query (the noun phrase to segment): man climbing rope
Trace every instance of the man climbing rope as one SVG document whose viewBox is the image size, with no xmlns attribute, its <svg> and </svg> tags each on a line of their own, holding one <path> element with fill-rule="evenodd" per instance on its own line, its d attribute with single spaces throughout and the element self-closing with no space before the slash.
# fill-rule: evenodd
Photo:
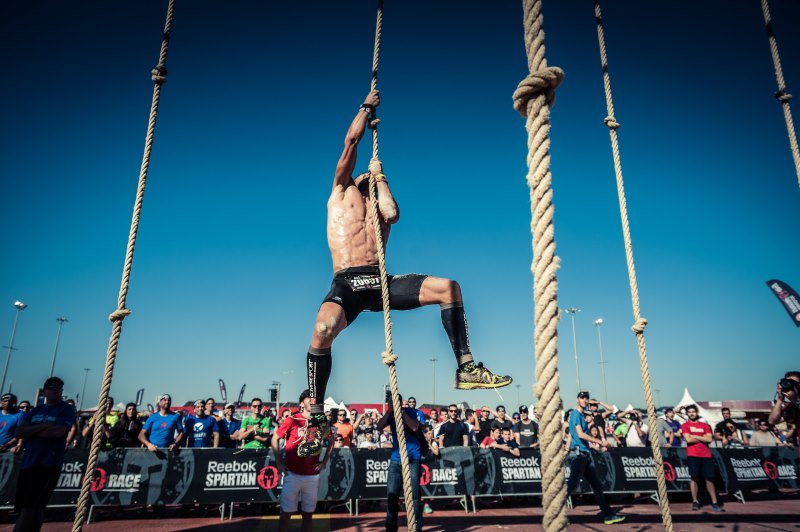
<svg viewBox="0 0 800 532">
<path fill-rule="evenodd" d="M 369 176 L 371 172 L 376 182 L 382 241 L 387 242 L 391 226 L 399 220 L 399 210 L 377 160 L 370 161 L 369 172 L 352 177 L 356 162 L 358 145 L 364 133 L 368 118 L 381 101 L 377 90 L 368 95 L 347 131 L 343 151 L 337 165 L 331 194 L 328 201 L 327 236 L 335 274 L 330 290 L 319 309 L 307 357 L 308 384 L 311 395 L 311 415 L 308 429 L 298 451 L 301 456 L 318 455 L 329 429 L 322 404 L 331 368 L 331 345 L 338 334 L 355 320 L 362 311 L 382 311 L 382 304 L 377 245 L 371 218 L 371 201 L 369 197 Z M 512 377 L 496 375 L 480 363 L 475 363 L 469 345 L 467 324 L 460 287 L 456 281 L 426 275 L 411 274 L 389 277 L 390 309 L 406 310 L 434 304 L 440 305 L 442 322 L 449 339 L 458 364 L 455 379 L 456 389 L 482 389 L 504 387 L 512 382 Z"/>
</svg>

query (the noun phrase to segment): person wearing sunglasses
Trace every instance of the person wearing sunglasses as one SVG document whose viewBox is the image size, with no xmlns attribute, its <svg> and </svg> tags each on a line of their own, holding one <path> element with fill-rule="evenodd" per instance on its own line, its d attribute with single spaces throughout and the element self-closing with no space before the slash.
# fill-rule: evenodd
<svg viewBox="0 0 800 532">
<path fill-rule="evenodd" d="M 10 450 L 16 454 L 21 450 L 18 439 L 15 435 L 16 428 L 24 423 L 25 413 L 17 410 L 17 397 L 11 393 L 5 393 L 0 400 L 0 405 L 3 409 L 0 413 L 0 452 L 5 452 Z"/>
<path fill-rule="evenodd" d="M 74 407 L 62 400 L 64 381 L 57 377 L 50 377 L 44 382 L 43 391 L 45 402 L 26 414 L 23 426 L 17 427 L 16 436 L 24 441 L 24 453 L 16 487 L 15 506 L 19 514 L 14 530 L 40 531 L 44 517 L 44 510 L 56 485 L 59 478 L 65 455 L 67 434 L 75 420 L 76 413 Z"/>
<path fill-rule="evenodd" d="M 440 448 L 463 446 L 465 447 L 469 445 L 468 436 L 468 431 L 467 427 L 459 418 L 459 411 L 457 405 L 451 403 L 447 410 L 448 417 L 447 421 L 441 424 L 438 430 L 437 437 Z"/>
</svg>

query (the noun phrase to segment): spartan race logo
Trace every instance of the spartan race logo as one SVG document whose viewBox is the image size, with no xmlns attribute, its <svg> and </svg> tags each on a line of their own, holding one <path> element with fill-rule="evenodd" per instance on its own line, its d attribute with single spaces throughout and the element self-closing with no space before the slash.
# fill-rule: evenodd
<svg viewBox="0 0 800 532">
<path fill-rule="evenodd" d="M 507 483 L 522 482 L 536 480 L 541 480 L 541 471 L 539 462 L 539 458 L 531 456 L 524 458 L 509 458 L 501 455 L 500 460 L 503 481 Z"/>
<path fill-rule="evenodd" d="M 108 474 L 106 470 L 100 467 L 96 467 L 91 485 L 91 492 L 98 492 L 102 490 L 107 492 L 118 491 L 136 492 L 140 488 L 141 474 Z"/>
<path fill-rule="evenodd" d="M 258 489 L 260 484 L 258 475 L 263 474 L 263 470 L 259 472 L 255 461 L 250 460 L 245 462 L 220 462 L 212 460 L 208 462 L 205 478 L 204 490 L 245 489 Z"/>
<path fill-rule="evenodd" d="M 655 461 L 653 457 L 632 457 L 622 456 L 621 461 L 623 466 L 623 470 L 626 480 L 653 480 L 656 478 Z M 673 482 L 677 480 L 688 480 L 690 477 L 687 466 L 680 466 L 676 467 L 665 461 L 663 464 L 665 477 L 667 481 Z"/>
<path fill-rule="evenodd" d="M 730 461 L 737 479 L 743 481 L 772 480 L 772 481 L 783 480 L 792 480 L 796 478 L 796 470 L 794 464 L 783 464 L 777 465 L 773 462 L 764 460 L 764 462 L 756 458 L 750 459 L 743 459 L 731 458 Z"/>
<path fill-rule="evenodd" d="M 438 468 L 432 469 L 425 464 L 420 464 L 420 485 L 423 486 L 450 485 L 456 485 L 458 482 L 458 476 L 456 468 Z"/>
</svg>

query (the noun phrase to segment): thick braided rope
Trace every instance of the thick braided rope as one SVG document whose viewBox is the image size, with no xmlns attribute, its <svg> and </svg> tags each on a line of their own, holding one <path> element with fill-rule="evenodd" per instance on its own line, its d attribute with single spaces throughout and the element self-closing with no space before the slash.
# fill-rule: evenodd
<svg viewBox="0 0 800 532">
<path fill-rule="evenodd" d="M 632 328 L 635 333 L 638 347 L 644 392 L 651 431 L 657 426 L 655 409 L 652 395 L 650 374 L 644 335 L 644 330 L 648 321 L 641 316 L 640 305 L 626 201 L 617 131 L 620 125 L 615 118 L 602 20 L 602 15 L 599 0 L 595 0 L 595 12 L 608 116 L 604 121 L 609 130 L 610 135 L 619 201 L 632 302 L 635 323 Z M 657 438 L 649 438 L 654 458 L 658 493 L 663 525 L 668 532 L 672 532 L 673 528 L 666 485 L 662 455 Z"/>
<path fill-rule="evenodd" d="M 385 250 L 378 209 L 377 186 L 375 175 L 383 173 L 378 155 L 379 144 L 378 139 L 378 127 L 379 121 L 373 112 L 369 125 L 372 132 L 372 158 L 369 165 L 369 189 L 371 204 L 371 215 L 373 228 L 375 232 L 381 284 L 386 349 L 382 355 L 382 362 L 388 366 L 393 408 L 393 413 L 397 430 L 398 444 L 400 453 L 404 495 L 406 503 L 408 530 L 412 532 L 417 531 L 417 520 L 414 508 L 412 486 L 406 443 L 404 423 L 402 417 L 402 407 L 399 396 L 395 363 L 398 357 L 393 352 L 392 329 L 388 278 L 385 262 Z M 383 0 L 378 1 L 371 82 L 371 91 L 377 90 L 377 84 L 383 12 Z"/>
<path fill-rule="evenodd" d="M 781 102 L 787 129 L 791 151 L 792 153 L 799 185 L 800 185 L 800 152 L 792 118 L 790 103 L 792 95 L 787 92 L 776 40 L 773 30 L 771 16 L 769 11 L 768 0 L 761 0 L 762 10 L 768 35 L 770 48 L 774 66 L 778 88 L 775 97 Z"/>
<path fill-rule="evenodd" d="M 132 312 L 126 308 L 126 302 L 133 262 L 134 253 L 154 137 L 157 114 L 160 98 L 161 87 L 167 76 L 166 63 L 170 34 L 174 16 L 175 0 L 169 0 L 165 26 L 158 64 L 152 71 L 154 87 L 143 156 L 134 206 L 119 294 L 117 309 L 108 317 L 113 325 L 108 347 L 105 367 L 95 416 L 101 415 L 108 401 L 119 340 L 121 335 L 123 319 Z M 88 512 L 91 486 L 103 435 L 103 420 L 96 418 L 85 475 L 83 480 L 75 518 L 73 524 L 73 532 L 82 531 Z"/>
<path fill-rule="evenodd" d="M 543 478 L 543 524 L 546 531 L 566 530 L 569 526 L 566 501 L 567 495 L 564 476 L 561 426 L 557 339 L 558 312 L 556 271 L 558 267 L 558 259 L 555 255 L 555 246 L 549 146 L 550 109 L 554 102 L 555 88 L 563 81 L 564 71 L 546 64 L 541 0 L 523 0 L 525 44 L 530 75 L 520 83 L 514 94 L 514 106 L 526 120 L 525 126 L 528 133 L 527 180 L 530 191 L 533 250 L 532 272 L 534 277 L 533 295 L 535 304 L 534 337 L 536 364 L 536 380 L 535 393 L 538 397 L 541 416 L 540 434 Z"/>
</svg>

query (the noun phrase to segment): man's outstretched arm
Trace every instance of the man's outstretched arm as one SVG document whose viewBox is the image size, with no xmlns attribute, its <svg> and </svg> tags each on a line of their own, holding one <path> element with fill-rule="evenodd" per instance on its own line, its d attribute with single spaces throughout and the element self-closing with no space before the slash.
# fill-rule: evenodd
<svg viewBox="0 0 800 532">
<path fill-rule="evenodd" d="M 380 99 L 378 91 L 373 91 L 366 98 L 364 102 L 350 126 L 346 134 L 343 151 L 337 165 L 333 185 L 334 189 L 338 184 L 345 188 L 353 184 L 352 175 L 356 162 L 358 145 L 364 134 L 367 121 L 370 114 L 370 108 L 374 108 L 379 105 Z"/>
</svg>

